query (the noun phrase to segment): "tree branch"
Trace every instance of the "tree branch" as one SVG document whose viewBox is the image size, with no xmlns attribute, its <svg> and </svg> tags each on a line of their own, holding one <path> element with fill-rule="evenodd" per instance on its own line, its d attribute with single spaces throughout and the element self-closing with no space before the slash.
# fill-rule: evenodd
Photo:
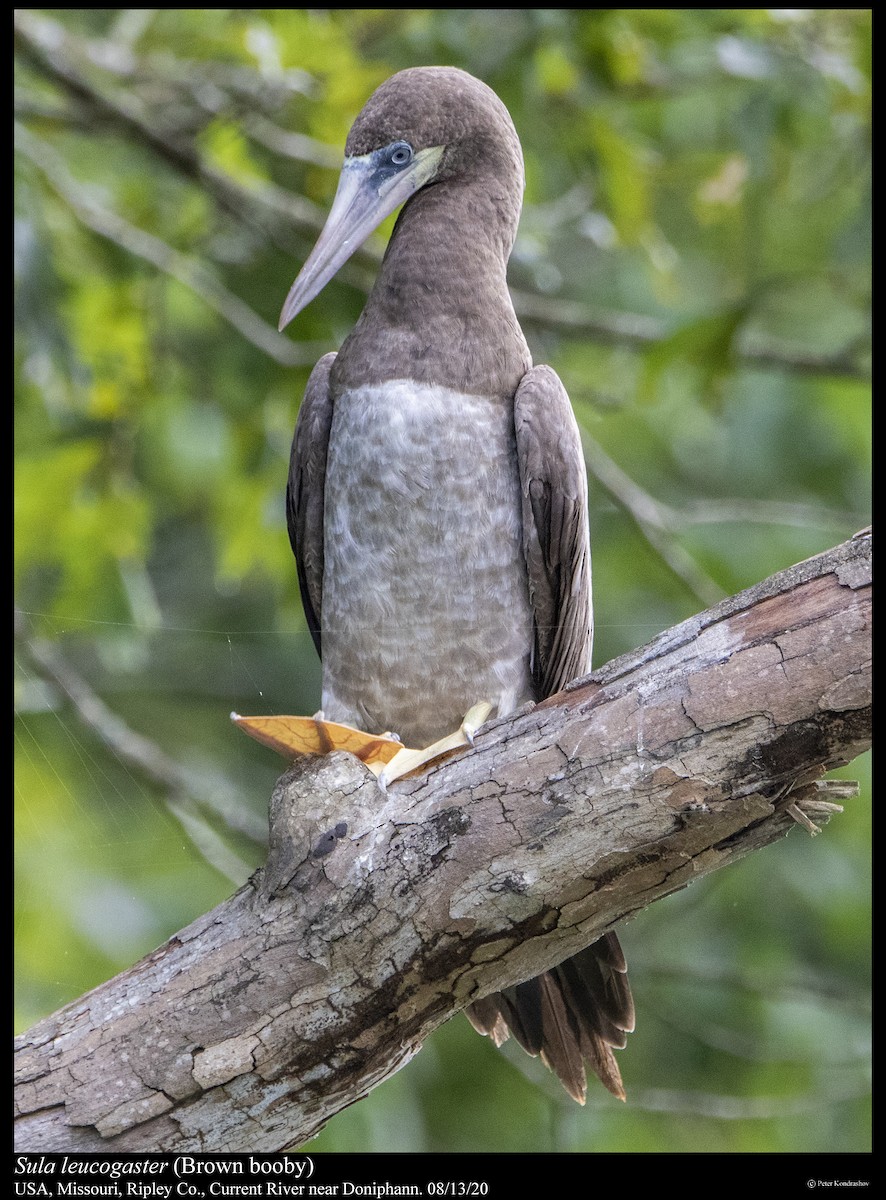
<svg viewBox="0 0 886 1200">
<path fill-rule="evenodd" d="M 44 141 L 34 136 L 23 126 L 16 128 L 16 148 L 28 158 L 71 209 L 83 225 L 188 287 L 248 341 L 275 361 L 284 366 L 301 366 L 313 363 L 322 348 L 308 343 L 294 344 L 281 338 L 278 332 L 235 294 L 225 287 L 203 263 L 175 250 L 160 239 L 128 222 L 112 210 L 102 205 L 72 178 L 60 156 Z"/>
<path fill-rule="evenodd" d="M 17 1044 L 17 1148 L 32 1151 L 269 1151 L 296 1145 L 316 1133 L 333 1114 L 371 1090 L 415 1054 L 430 1032 L 471 1001 L 536 974 L 585 946 L 606 929 L 688 883 L 784 836 L 796 823 L 787 808 L 817 820 L 829 813 L 814 782 L 823 772 L 854 757 L 870 745 L 870 533 L 865 532 L 827 553 L 799 564 L 685 622 L 556 696 L 482 729 L 473 751 L 394 784 L 385 797 L 363 764 L 343 753 L 297 763 L 281 777 L 271 801 L 271 847 L 267 864 L 238 893 L 124 973 L 36 1025 Z"/>
</svg>

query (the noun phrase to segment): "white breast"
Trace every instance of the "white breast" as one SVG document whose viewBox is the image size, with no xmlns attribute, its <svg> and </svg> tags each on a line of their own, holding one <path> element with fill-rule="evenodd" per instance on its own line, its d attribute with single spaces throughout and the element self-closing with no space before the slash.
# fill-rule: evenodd
<svg viewBox="0 0 886 1200">
<path fill-rule="evenodd" d="M 407 744 L 423 745 L 453 730 L 472 703 L 487 698 L 505 713 L 532 697 L 529 661 L 534 636 L 522 544 L 522 520 L 512 409 L 496 401 L 402 380 L 353 390 L 336 399 L 327 466 L 325 497 L 325 556 L 322 603 L 323 647 L 323 709 L 328 719 L 346 721 L 373 732 L 396 731 Z"/>
</svg>

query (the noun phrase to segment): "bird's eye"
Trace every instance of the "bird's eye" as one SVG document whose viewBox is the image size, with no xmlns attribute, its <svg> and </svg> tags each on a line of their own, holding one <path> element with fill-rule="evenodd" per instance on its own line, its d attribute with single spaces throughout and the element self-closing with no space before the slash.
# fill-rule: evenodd
<svg viewBox="0 0 886 1200">
<path fill-rule="evenodd" d="M 412 147 L 407 143 L 401 142 L 394 145 L 390 150 L 389 159 L 392 165 L 399 167 L 407 165 L 411 160 L 413 156 L 413 152 Z"/>
</svg>

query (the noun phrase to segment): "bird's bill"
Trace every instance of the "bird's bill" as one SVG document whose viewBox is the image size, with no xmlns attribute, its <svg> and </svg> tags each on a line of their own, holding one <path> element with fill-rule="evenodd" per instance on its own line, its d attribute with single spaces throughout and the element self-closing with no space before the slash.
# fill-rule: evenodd
<svg viewBox="0 0 886 1200">
<path fill-rule="evenodd" d="M 377 152 L 345 159 L 335 197 L 323 231 L 291 288 L 281 312 L 279 327 L 281 331 L 323 288 L 380 223 L 434 176 L 439 163 L 443 147 L 430 147 L 417 153 L 410 164 L 395 176 L 378 170 Z"/>
</svg>

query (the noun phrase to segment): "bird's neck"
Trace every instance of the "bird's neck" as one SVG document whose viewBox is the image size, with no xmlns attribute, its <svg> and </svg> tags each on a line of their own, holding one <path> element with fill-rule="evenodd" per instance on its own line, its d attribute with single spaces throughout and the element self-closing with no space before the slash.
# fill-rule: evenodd
<svg viewBox="0 0 886 1200">
<path fill-rule="evenodd" d="M 515 236 L 518 213 L 508 195 L 451 181 L 436 184 L 416 194 L 402 210 L 373 289 L 357 327 L 342 348 L 338 377 L 348 376 L 348 384 L 398 378 L 410 378 L 478 394 L 512 396 L 517 384 L 531 363 L 525 340 L 516 319 L 506 280 L 507 259 Z"/>
<path fill-rule="evenodd" d="M 377 290 L 394 287 L 401 295 L 404 288 L 421 305 L 421 294 L 436 297 L 438 306 L 461 312 L 479 292 L 485 302 L 493 301 L 510 308 L 506 279 L 507 263 L 514 242 L 519 211 L 512 211 L 513 203 L 509 195 L 497 195 L 492 186 L 479 186 L 460 180 L 448 180 L 423 189 L 411 198 L 401 212 L 392 235 L 378 279 Z"/>
</svg>

